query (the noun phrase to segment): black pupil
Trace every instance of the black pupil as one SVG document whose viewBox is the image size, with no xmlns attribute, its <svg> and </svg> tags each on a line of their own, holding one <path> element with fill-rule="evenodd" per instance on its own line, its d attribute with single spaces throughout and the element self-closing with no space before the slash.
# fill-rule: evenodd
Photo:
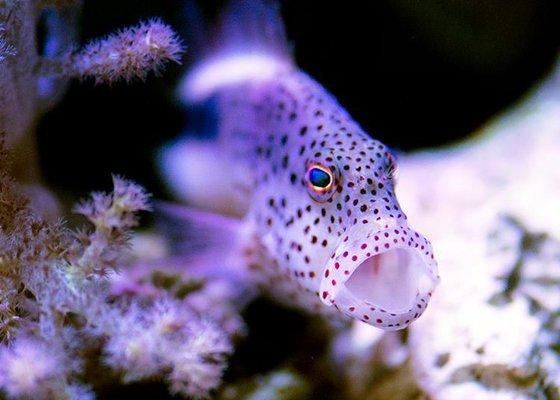
<svg viewBox="0 0 560 400">
<path fill-rule="evenodd" d="M 313 186 L 321 188 L 325 188 L 329 186 L 331 182 L 331 176 L 326 172 L 321 169 L 317 168 L 312 168 L 309 173 L 309 178 L 310 182 Z"/>
</svg>

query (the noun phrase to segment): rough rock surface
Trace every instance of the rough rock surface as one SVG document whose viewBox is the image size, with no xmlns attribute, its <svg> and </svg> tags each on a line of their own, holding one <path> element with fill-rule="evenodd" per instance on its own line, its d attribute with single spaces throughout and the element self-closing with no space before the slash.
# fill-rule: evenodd
<svg viewBox="0 0 560 400">
<path fill-rule="evenodd" d="M 339 335 L 332 348 L 332 357 L 344 372 L 346 392 L 351 399 L 415 400 L 499 400 L 560 399 L 560 93 L 560 63 L 552 75 L 509 112 L 495 119 L 468 141 L 442 149 L 431 149 L 404 157 L 400 160 L 397 193 L 413 227 L 423 232 L 432 241 L 440 269 L 441 282 L 426 313 L 406 331 L 388 336 L 355 324 L 351 331 Z"/>
<path fill-rule="evenodd" d="M 560 310 L 560 154 L 560 67 L 556 74 L 533 93 L 518 107 L 491 123 L 470 141 L 452 148 L 415 154 L 404 159 L 398 185 L 399 196 L 413 224 L 432 240 L 440 265 L 441 283 L 427 312 L 410 330 L 409 349 L 414 373 L 421 388 L 435 399 L 555 399 L 559 398 L 560 372 L 558 317 Z"/>
</svg>

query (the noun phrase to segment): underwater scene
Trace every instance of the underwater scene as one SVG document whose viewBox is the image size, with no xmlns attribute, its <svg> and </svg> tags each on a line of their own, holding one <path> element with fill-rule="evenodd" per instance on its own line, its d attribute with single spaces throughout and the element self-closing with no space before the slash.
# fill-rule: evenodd
<svg viewBox="0 0 560 400">
<path fill-rule="evenodd" d="M 0 0 L 0 399 L 425 400 L 560 400 L 560 3 L 553 1 L 414 1 L 342 2 L 274 0 Z"/>
</svg>

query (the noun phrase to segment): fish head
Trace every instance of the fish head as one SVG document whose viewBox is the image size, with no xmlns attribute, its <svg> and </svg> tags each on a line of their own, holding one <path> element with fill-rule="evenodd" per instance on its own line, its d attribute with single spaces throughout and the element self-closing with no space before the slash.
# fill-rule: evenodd
<svg viewBox="0 0 560 400">
<path fill-rule="evenodd" d="M 385 145 L 364 134 L 355 139 L 345 140 L 334 138 L 325 141 L 324 146 L 305 160 L 305 174 L 301 183 L 305 186 L 312 205 L 309 220 L 321 218 L 323 229 L 318 241 L 329 242 L 328 246 L 312 251 L 313 256 L 322 251 L 322 256 L 314 259 L 324 260 L 317 275 L 319 280 L 319 297 L 326 305 L 335 307 L 344 314 L 385 330 L 396 330 L 406 327 L 423 313 L 438 282 L 437 265 L 430 242 L 422 235 L 411 228 L 395 196 L 394 185 L 395 157 Z"/>
</svg>

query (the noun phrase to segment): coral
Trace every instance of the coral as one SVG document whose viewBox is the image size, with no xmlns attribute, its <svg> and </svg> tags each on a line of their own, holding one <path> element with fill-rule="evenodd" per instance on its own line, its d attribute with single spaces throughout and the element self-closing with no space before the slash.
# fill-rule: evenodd
<svg viewBox="0 0 560 400">
<path fill-rule="evenodd" d="M 441 287 L 427 318 L 415 325 L 411 332 L 411 356 L 422 387 L 437 399 L 487 398 L 522 399 L 549 398 L 560 386 L 557 376 L 560 369 L 560 360 L 555 350 L 558 340 L 556 321 L 560 303 L 557 293 L 552 288 L 560 272 L 560 227 L 557 218 L 560 176 L 555 155 L 560 151 L 560 104 L 558 76 L 553 76 L 522 105 L 486 127 L 478 140 L 457 149 L 414 155 L 405 162 L 401 177 L 406 199 L 414 209 L 415 216 L 439 244 L 439 254 L 445 267 L 441 278 L 447 282 Z"/>
<path fill-rule="evenodd" d="M 33 135 L 36 123 L 41 114 L 55 105 L 61 98 L 70 79 L 91 77 L 97 82 L 112 83 L 120 79 L 128 81 L 134 78 L 144 79 L 150 71 L 161 72 L 166 61 L 179 62 L 182 51 L 182 45 L 171 28 L 158 19 L 152 19 L 110 35 L 103 39 L 91 41 L 78 50 L 78 18 L 82 4 L 79 0 L 44 1 L 18 0 L 1 0 L 0 5 L 0 91 L 0 132 L 5 132 L 7 144 L 16 152 L 14 171 L 20 180 L 39 181 L 40 175 L 36 162 Z M 39 22 L 44 24 L 45 35 L 43 42 L 37 43 Z"/>
<path fill-rule="evenodd" d="M 50 346 L 45 342 L 35 338 L 22 337 L 15 340 L 10 347 L 3 347 L 0 351 L 1 374 L 0 385 L 5 391 L 7 395 L 13 398 L 55 398 L 88 399 L 92 398 L 92 394 L 86 386 L 76 384 L 68 386 L 65 382 L 65 375 L 71 372 L 65 367 L 69 364 L 57 347 Z"/>
<path fill-rule="evenodd" d="M 130 291 L 117 294 L 109 278 L 117 276 L 119 269 L 138 259 L 130 256 L 131 229 L 138 224 L 137 212 L 150 210 L 148 194 L 138 185 L 118 177 L 113 178 L 114 188 L 112 193 L 96 193 L 75 207 L 75 211 L 87 218 L 94 228 L 74 231 L 59 221 L 49 223 L 34 213 L 21 189 L 7 174 L 7 153 L 2 149 L 0 160 L 0 331 L 3 343 L 0 347 L 0 388 L 8 397 L 85 399 L 94 396 L 89 386 L 96 386 L 95 378 L 88 375 L 86 365 L 97 362 L 90 355 L 100 352 L 102 365 L 107 365 L 126 382 L 162 377 L 166 379 L 172 392 L 195 397 L 204 397 L 220 383 L 226 357 L 233 350 L 229 337 L 242 326 L 235 307 L 216 307 L 231 300 L 223 284 L 200 282 L 189 290 L 172 291 L 170 285 L 158 291 L 156 278 L 149 296 L 140 293 L 130 296 Z M 154 276 L 161 276 L 154 267 L 149 269 Z M 211 306 L 218 308 L 219 312 L 207 313 Z"/>
<path fill-rule="evenodd" d="M 98 82 L 112 83 L 120 79 L 129 81 L 134 78 L 145 79 L 149 71 L 159 73 L 163 67 L 164 62 L 168 60 L 179 62 L 182 51 L 182 47 L 178 38 L 169 26 L 165 25 L 158 18 L 141 23 L 137 26 L 124 29 L 101 40 L 95 40 L 85 45 L 83 49 L 73 54 L 68 65 L 63 70 L 64 74 L 83 78 L 91 76 Z"/>
<path fill-rule="evenodd" d="M 270 372 L 266 375 L 238 385 L 231 385 L 224 388 L 218 397 L 221 400 L 302 400 L 311 398 L 311 392 L 309 383 L 301 376 L 295 372 L 287 369 L 281 369 Z"/>
<path fill-rule="evenodd" d="M 4 61 L 8 57 L 16 55 L 16 49 L 6 41 L 3 34 L 4 34 L 4 29 L 5 29 L 3 25 L 0 25 L 0 62 Z"/>
<path fill-rule="evenodd" d="M 180 299 L 185 307 L 195 313 L 215 322 L 231 337 L 241 337 L 245 335 L 245 325 L 238 312 L 255 297 L 255 291 L 245 286 L 240 287 L 238 282 L 233 282 L 222 276 L 206 276 L 185 267 L 185 261 L 181 259 L 173 259 L 169 257 L 169 250 L 161 242 L 162 238 L 157 235 L 151 234 L 137 234 L 133 239 L 134 252 L 135 257 L 130 261 L 130 265 L 120 273 L 111 276 L 111 293 L 115 296 L 121 297 L 142 298 L 152 300 L 170 294 L 175 298 Z M 145 251 L 152 246 L 152 250 Z M 137 258 L 140 254 L 143 258 Z"/>
<path fill-rule="evenodd" d="M 142 188 L 119 177 L 113 178 L 114 188 L 112 194 L 94 193 L 91 199 L 78 204 L 74 210 L 88 219 L 94 229 L 75 231 L 59 220 L 60 210 L 55 198 L 39 184 L 16 184 L 8 173 L 12 170 L 20 179 L 35 182 L 39 180 L 32 136 L 37 118 L 60 99 L 70 78 L 92 77 L 98 82 L 112 83 L 119 79 L 145 78 L 150 71 L 160 72 L 166 60 L 179 61 L 181 46 L 173 31 L 159 20 L 154 19 L 85 45 L 82 50 L 76 50 L 77 22 L 81 1 L 36 1 L 10 0 L 0 2 L 0 130 L 3 140 L 0 146 L 0 327 L 1 389 L 6 396 L 13 398 L 87 399 L 95 397 L 91 388 L 97 382 L 88 372 L 96 362 L 90 355 L 101 352 L 107 356 L 102 360 L 125 378 L 167 376 L 172 390 L 201 397 L 219 383 L 224 365 L 224 356 L 230 352 L 229 336 L 216 323 L 204 320 L 182 302 L 165 292 L 150 301 L 120 299 L 112 293 L 110 279 L 128 260 L 131 235 L 130 229 L 137 225 L 137 212 L 149 210 L 148 196 Z M 152 346 L 152 364 L 145 364 L 130 353 L 131 341 L 147 337 Z M 45 42 L 40 45 L 37 41 L 37 29 L 40 19 L 45 26 Z M 14 166 L 9 162 L 3 139 L 14 152 Z M 132 339 L 128 333 L 136 328 L 140 337 Z M 161 351 L 174 356 L 172 360 L 161 358 Z M 114 321 L 125 321 L 134 325 L 115 325 Z M 208 335 L 209 341 L 200 340 L 201 335 Z"/>
<path fill-rule="evenodd" d="M 203 397 L 220 383 L 224 365 L 224 356 L 231 352 L 231 345 L 227 336 L 218 326 L 207 320 L 202 320 L 189 312 L 189 308 L 180 301 L 167 299 L 156 301 L 150 308 L 142 307 L 135 303 L 124 313 L 120 315 L 115 326 L 111 327 L 110 338 L 105 349 L 107 364 L 118 370 L 123 370 L 125 383 L 145 378 L 164 375 L 169 371 L 167 377 L 172 392 L 198 397 Z"/>
</svg>

